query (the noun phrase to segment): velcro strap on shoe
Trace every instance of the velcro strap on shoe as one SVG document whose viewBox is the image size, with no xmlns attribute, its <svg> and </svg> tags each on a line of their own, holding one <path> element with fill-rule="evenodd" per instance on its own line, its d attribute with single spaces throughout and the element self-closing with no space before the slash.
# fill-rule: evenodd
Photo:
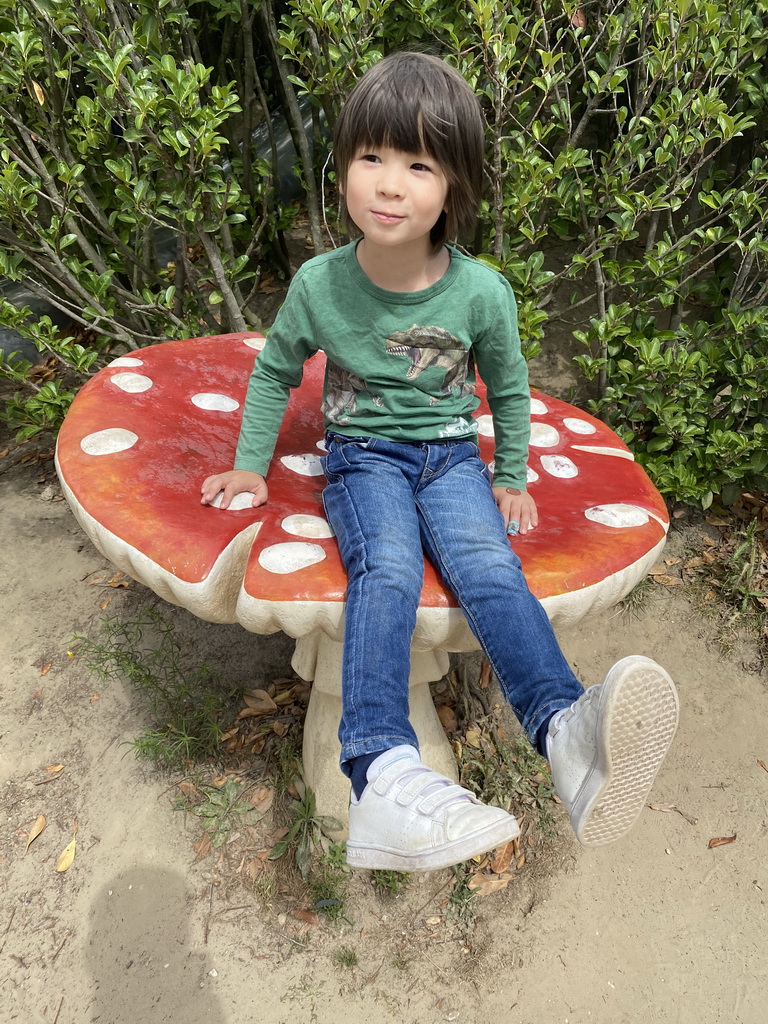
<svg viewBox="0 0 768 1024">
<path fill-rule="evenodd" d="M 401 789 L 396 798 L 396 802 L 403 807 L 425 799 L 422 795 L 430 786 L 441 786 L 443 778 L 430 770 L 425 770 L 416 773 L 402 785 Z"/>
<path fill-rule="evenodd" d="M 447 804 L 459 801 L 467 803 L 480 803 L 472 793 L 458 785 L 455 784 L 447 786 L 424 797 L 421 803 L 421 809 L 423 813 L 430 815 L 435 812 L 438 808 Z"/>
<path fill-rule="evenodd" d="M 420 790 L 422 784 L 420 780 L 433 774 L 430 770 L 414 761 L 405 770 L 402 762 L 395 762 L 384 769 L 373 781 L 369 783 L 378 794 L 383 795 L 389 790 L 392 784 L 400 780 L 415 768 L 417 771 L 414 777 L 419 784 L 418 789 Z"/>
</svg>

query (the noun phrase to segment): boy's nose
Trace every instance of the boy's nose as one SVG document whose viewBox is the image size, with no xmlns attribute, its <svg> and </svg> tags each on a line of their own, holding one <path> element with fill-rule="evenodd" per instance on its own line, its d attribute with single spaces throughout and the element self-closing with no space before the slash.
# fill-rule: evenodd
<svg viewBox="0 0 768 1024">
<path fill-rule="evenodd" d="M 404 191 L 403 176 L 392 170 L 384 170 L 380 176 L 377 185 L 380 194 L 392 197 L 401 197 Z"/>
</svg>

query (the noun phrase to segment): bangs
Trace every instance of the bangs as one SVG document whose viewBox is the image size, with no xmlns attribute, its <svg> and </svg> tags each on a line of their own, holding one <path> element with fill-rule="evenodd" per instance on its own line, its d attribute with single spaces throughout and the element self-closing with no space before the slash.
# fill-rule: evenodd
<svg viewBox="0 0 768 1024">
<path fill-rule="evenodd" d="M 369 97 L 369 102 L 347 126 L 350 147 L 356 152 L 365 148 L 388 147 L 404 152 L 417 154 L 423 152 L 445 165 L 450 179 L 450 162 L 448 158 L 450 140 L 456 129 L 454 112 L 450 108 L 435 110 L 434 97 L 418 95 L 413 89 L 404 90 L 397 81 L 382 83 L 384 87 Z"/>
</svg>

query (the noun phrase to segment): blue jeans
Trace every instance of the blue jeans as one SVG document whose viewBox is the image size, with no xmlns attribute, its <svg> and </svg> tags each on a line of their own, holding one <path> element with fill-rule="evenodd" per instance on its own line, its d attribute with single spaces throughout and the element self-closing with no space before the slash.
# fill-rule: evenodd
<svg viewBox="0 0 768 1024">
<path fill-rule="evenodd" d="M 492 492 L 489 474 L 475 442 L 397 443 L 366 437 L 345 438 L 329 433 L 324 466 L 327 482 L 322 498 L 348 575 L 342 673 L 342 716 L 339 733 L 343 771 L 353 758 L 401 744 L 419 745 L 407 714 L 411 643 L 423 581 L 423 554 L 429 558 L 459 603 L 528 738 L 541 754 L 539 731 L 554 713 L 578 699 L 584 691 L 563 657 L 544 609 L 528 588 L 518 556 L 512 550 Z"/>
</svg>

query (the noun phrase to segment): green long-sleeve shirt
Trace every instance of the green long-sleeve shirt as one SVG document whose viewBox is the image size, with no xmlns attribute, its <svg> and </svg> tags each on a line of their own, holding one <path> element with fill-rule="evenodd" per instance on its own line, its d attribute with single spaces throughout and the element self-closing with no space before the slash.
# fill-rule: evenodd
<svg viewBox="0 0 768 1024">
<path fill-rule="evenodd" d="M 526 364 L 520 350 L 515 299 L 511 288 L 501 274 L 451 248 L 449 269 L 439 281 L 422 291 L 403 293 L 386 291 L 374 285 L 360 269 L 352 243 L 306 262 L 295 276 L 250 379 L 234 467 L 266 475 L 291 389 L 300 385 L 305 361 L 319 349 L 327 355 L 323 405 L 326 428 L 348 436 L 371 436 L 398 442 L 476 438 L 477 426 L 472 414 L 480 402 L 475 394 L 475 365 L 482 377 L 493 416 L 496 444 L 494 484 L 525 489 L 530 407 Z"/>
</svg>

